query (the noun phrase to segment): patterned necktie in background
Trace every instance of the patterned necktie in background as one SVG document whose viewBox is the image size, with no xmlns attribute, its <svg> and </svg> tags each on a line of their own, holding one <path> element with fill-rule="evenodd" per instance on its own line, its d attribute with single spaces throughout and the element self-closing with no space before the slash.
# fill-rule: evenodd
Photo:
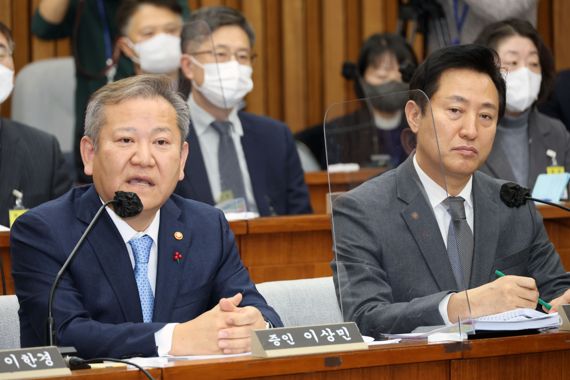
<svg viewBox="0 0 570 380">
<path fill-rule="evenodd" d="M 247 200 L 245 194 L 245 190 L 244 183 L 235 146 L 230 133 L 232 127 L 232 123 L 227 121 L 215 121 L 210 124 L 219 133 L 218 157 L 218 161 L 220 177 L 221 191 L 221 198 L 218 202 L 230 199 L 243 198 L 247 204 Z"/>
</svg>

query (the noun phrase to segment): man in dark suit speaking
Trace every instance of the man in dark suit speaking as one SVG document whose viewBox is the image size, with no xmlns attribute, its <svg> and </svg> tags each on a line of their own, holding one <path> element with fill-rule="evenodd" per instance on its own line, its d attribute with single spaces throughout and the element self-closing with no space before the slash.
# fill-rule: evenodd
<svg viewBox="0 0 570 380">
<path fill-rule="evenodd" d="M 23 206 L 28 207 L 33 207 L 64 194 L 71 186 L 71 181 L 65 167 L 63 156 L 56 138 L 48 133 L 8 119 L 0 117 L 0 224 L 8 226 L 9 222 L 9 211 L 15 204 L 16 199 L 13 194 L 13 190 L 17 190 L 23 193 Z M 12 94 L 14 82 L 14 64 L 13 57 L 14 43 L 11 32 L 4 24 L 0 22 L 0 105 Z"/>
<path fill-rule="evenodd" d="M 247 210 L 263 216 L 272 215 L 303 214 L 311 212 L 310 200 L 302 169 L 292 134 L 285 124 L 269 118 L 241 111 L 244 98 L 253 88 L 252 73 L 254 33 L 249 23 L 239 11 L 225 7 L 201 8 L 191 14 L 190 23 L 183 28 L 181 69 L 187 80 L 191 81 L 192 91 L 188 99 L 191 115 L 191 122 L 189 138 L 190 153 L 185 170 L 187 175 L 175 190 L 177 194 L 211 204 L 224 204 L 241 201 Z"/>
<path fill-rule="evenodd" d="M 138 193 L 144 207 L 138 216 L 122 219 L 109 206 L 84 242 L 61 281 L 53 303 L 58 344 L 75 346 L 82 357 L 110 357 L 231 353 L 247 352 L 251 347 L 250 330 L 281 325 L 280 319 L 256 290 L 240 260 L 233 235 L 222 213 L 213 207 L 172 194 L 177 182 L 183 178 L 188 149 L 185 139 L 188 132 L 189 111 L 185 102 L 175 93 L 167 77 L 141 75 L 109 84 L 95 93 L 87 107 L 85 135 L 80 144 L 86 175 L 93 175 L 94 185 L 77 188 L 57 199 L 30 211 L 19 218 L 11 233 L 11 250 L 15 285 L 20 304 L 21 339 L 23 347 L 45 344 L 46 314 L 49 290 L 56 274 L 102 203 L 111 200 L 117 190 Z"/>
<path fill-rule="evenodd" d="M 416 71 L 410 83 L 410 90 L 422 90 L 412 94 L 405 108 L 408 124 L 417 137 L 417 150 L 397 168 L 369 181 L 337 199 L 334 205 L 334 229 L 336 246 L 335 279 L 345 318 L 356 322 L 364 334 L 376 336 L 381 333 L 409 332 L 418 326 L 449 324 L 470 316 L 478 317 L 521 307 L 536 308 L 539 295 L 553 305 L 552 312 L 561 304 L 570 302 L 570 275 L 565 272 L 558 255 L 548 238 L 542 220 L 532 202 L 518 208 L 510 208 L 500 200 L 501 182 L 478 171 L 491 150 L 497 124 L 505 110 L 505 84 L 499 71 L 497 56 L 491 49 L 472 45 L 442 49 L 432 54 Z M 508 275 L 497 279 L 496 269 Z"/>
</svg>

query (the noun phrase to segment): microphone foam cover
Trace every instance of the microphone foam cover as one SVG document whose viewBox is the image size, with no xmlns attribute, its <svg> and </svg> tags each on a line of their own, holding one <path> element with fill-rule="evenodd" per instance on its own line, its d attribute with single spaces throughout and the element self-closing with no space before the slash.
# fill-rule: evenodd
<svg viewBox="0 0 570 380">
<path fill-rule="evenodd" d="M 529 196 L 530 198 L 530 191 L 527 189 L 515 183 L 511 182 L 507 182 L 501 186 L 500 193 L 500 197 L 503 202 L 509 207 L 519 207 L 525 204 Z"/>
<path fill-rule="evenodd" d="M 138 215 L 143 210 L 143 206 L 142 202 L 136 193 L 130 192 L 116 191 L 114 199 L 114 206 L 113 208 L 116 214 L 123 218 L 132 217 Z"/>
</svg>

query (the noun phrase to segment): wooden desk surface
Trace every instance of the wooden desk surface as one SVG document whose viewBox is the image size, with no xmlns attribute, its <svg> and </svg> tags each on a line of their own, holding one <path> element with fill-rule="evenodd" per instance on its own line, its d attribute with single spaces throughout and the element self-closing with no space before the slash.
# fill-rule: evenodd
<svg viewBox="0 0 570 380">
<path fill-rule="evenodd" d="M 409 342 L 383 346 L 370 346 L 370 350 L 309 355 L 270 359 L 243 357 L 196 361 L 177 361 L 165 368 L 153 370 L 153 375 L 158 374 L 163 380 L 180 379 L 312 379 L 316 380 L 333 379 L 432 379 L 468 380 L 483 379 L 488 380 L 567 379 L 570 372 L 570 333 L 550 332 L 542 334 L 501 338 L 473 340 L 460 343 L 428 344 L 422 341 Z M 136 376 L 137 372 L 122 370 L 85 370 L 74 372 L 70 378 L 98 377 L 112 380 L 126 378 L 143 378 Z"/>
<path fill-rule="evenodd" d="M 329 187 L 329 175 L 327 171 L 309 172 L 305 173 L 305 181 L 308 187 L 312 206 L 314 213 L 319 214 L 326 213 L 326 199 L 327 195 L 330 191 L 335 192 L 342 192 L 347 191 L 359 185 L 369 179 L 385 171 L 385 168 L 364 168 L 355 172 L 342 172 L 330 174 L 330 190 Z"/>
<path fill-rule="evenodd" d="M 260 282 L 328 276 L 333 275 L 329 265 L 333 257 L 330 215 L 323 214 L 319 215 L 308 215 L 260 218 L 251 220 L 230 222 L 230 226 L 234 233 L 243 263 L 247 267 L 254 282 Z M 544 218 L 544 223 L 549 236 L 560 255 L 565 268 L 570 268 L 570 216 L 563 211 L 550 206 L 538 206 Z M 9 251 L 9 232 L 0 232 L 0 258 L 3 262 L 8 288 L 8 294 L 13 294 L 13 283 L 10 275 L 11 269 Z"/>
</svg>

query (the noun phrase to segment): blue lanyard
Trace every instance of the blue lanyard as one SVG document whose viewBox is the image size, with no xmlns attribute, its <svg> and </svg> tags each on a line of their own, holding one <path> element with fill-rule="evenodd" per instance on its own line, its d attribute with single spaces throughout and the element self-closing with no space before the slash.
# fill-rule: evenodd
<svg viewBox="0 0 570 380">
<path fill-rule="evenodd" d="M 469 8 L 469 4 L 464 4 L 462 9 L 461 16 L 459 16 L 459 0 L 454 0 L 453 3 L 454 16 L 454 20 L 456 28 L 457 35 L 452 40 L 452 45 L 458 45 L 462 42 L 460 40 L 461 32 L 463 28 Z"/>
<path fill-rule="evenodd" d="M 103 0 L 97 0 L 97 4 L 100 18 L 103 26 L 103 35 L 105 51 L 106 65 L 108 66 L 112 64 L 112 58 L 113 60 L 112 54 L 113 52 L 109 26 L 107 20 L 105 9 L 103 2 Z"/>
</svg>

